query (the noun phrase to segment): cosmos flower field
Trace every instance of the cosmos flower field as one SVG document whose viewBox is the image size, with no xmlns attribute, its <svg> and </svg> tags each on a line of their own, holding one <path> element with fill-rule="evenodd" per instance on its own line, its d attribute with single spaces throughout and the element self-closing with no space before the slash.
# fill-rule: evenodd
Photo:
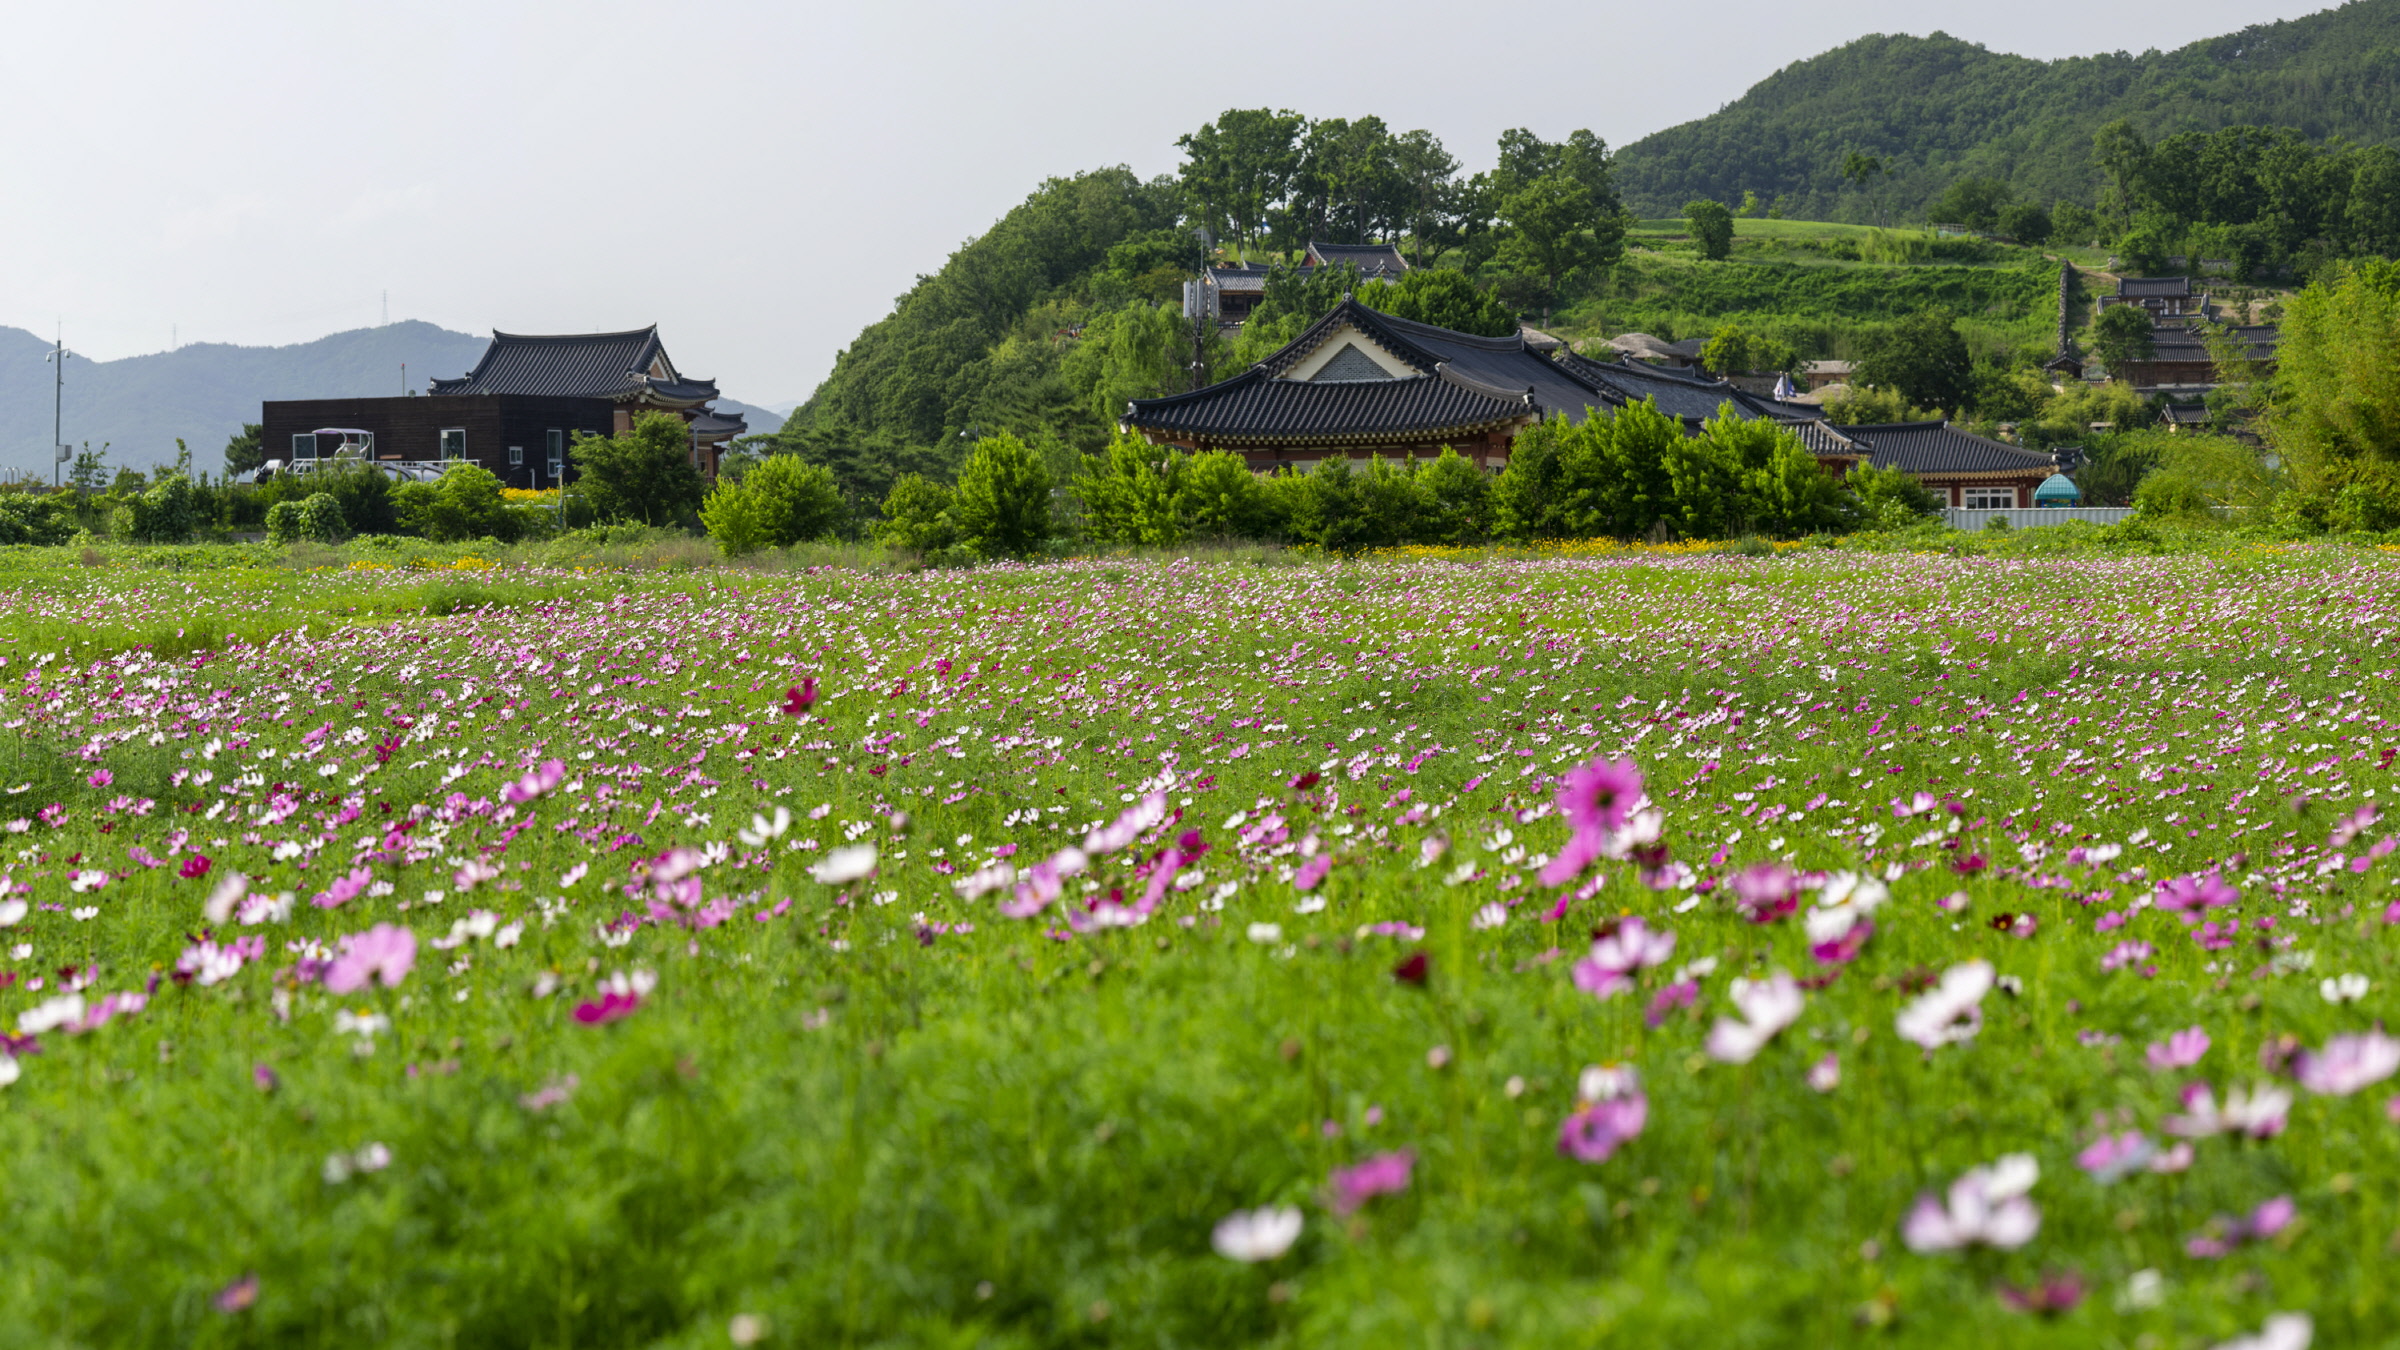
<svg viewBox="0 0 2400 1350">
<path fill-rule="evenodd" d="M 1142 559 L 907 573 L 40 569 L 0 572 L 0 1214 L 0 1344 L 49 1345 L 1902 1345 L 2349 1346 L 2400 1344 L 2400 1041 L 2384 1035 L 2394 984 L 2400 554 L 2334 547 L 2055 560 L 1801 554 L 1421 558 L 1294 565 Z"/>
</svg>

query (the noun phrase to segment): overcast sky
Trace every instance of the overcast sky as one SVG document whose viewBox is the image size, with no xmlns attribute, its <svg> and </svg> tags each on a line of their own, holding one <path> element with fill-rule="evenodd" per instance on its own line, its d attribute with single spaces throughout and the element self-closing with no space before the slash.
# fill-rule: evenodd
<svg viewBox="0 0 2400 1350">
<path fill-rule="evenodd" d="M 1711 112 L 1778 67 L 1870 32 L 1943 32 L 2036 58 L 2163 47 L 2328 7 L 2322 0 L 1709 0 L 1708 4 L 1531 6 L 1397 0 L 1334 8 L 1252 3 L 771 3 L 766 0 L 496 0 L 370 5 L 331 0 L 74 1 L 11 8 L 0 72 L 15 117 L 0 147 L 0 320 L 47 336 L 62 319 L 69 345 L 105 360 L 198 340 L 280 345 L 379 322 L 387 289 L 391 314 L 469 331 L 580 332 L 660 323 L 678 364 L 752 403 L 805 398 L 861 326 L 1046 177 L 1121 162 L 1148 176 L 1175 168 L 1174 138 L 1231 106 L 1284 105 L 1314 116 L 1380 115 L 1398 129 L 1428 127 L 1471 167 L 1488 167 L 1497 133 L 1521 124 L 1553 138 L 1587 125 L 1614 145 Z"/>
</svg>

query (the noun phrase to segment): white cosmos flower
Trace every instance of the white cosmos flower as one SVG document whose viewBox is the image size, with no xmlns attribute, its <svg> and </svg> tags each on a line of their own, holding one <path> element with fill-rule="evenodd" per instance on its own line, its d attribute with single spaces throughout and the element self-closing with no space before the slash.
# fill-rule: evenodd
<svg viewBox="0 0 2400 1350">
<path fill-rule="evenodd" d="M 2266 1320 L 2260 1332 L 2253 1336 L 2242 1336 L 2218 1344 L 2214 1350 L 2307 1350 L 2313 1339 L 2313 1321 L 2305 1311 L 2270 1315 Z"/>
<path fill-rule="evenodd" d="M 211 925 L 222 926 L 232 918 L 236 905 L 246 896 L 248 880 L 242 873 L 229 873 L 213 888 L 204 906 L 204 915 Z"/>
<path fill-rule="evenodd" d="M 819 884 L 840 885 L 864 878 L 874 872 L 879 856 L 876 847 L 870 843 L 833 850 L 821 861 L 811 866 L 811 875 Z"/>
<path fill-rule="evenodd" d="M 0 1088 L 16 1082 L 22 1072 L 20 1066 L 14 1055 L 0 1055 Z"/>
<path fill-rule="evenodd" d="M 20 899 L 0 900 L 0 927 L 10 927 L 22 921 L 29 911 L 28 903 Z"/>
<path fill-rule="evenodd" d="M 1902 1224 L 1903 1237 L 1910 1249 L 1920 1252 L 1946 1251 L 1981 1244 L 2003 1249 L 2019 1248 L 2036 1236 L 2040 1223 L 2039 1211 L 2026 1196 L 2039 1177 L 2038 1162 L 2029 1154 L 2011 1154 L 1987 1167 L 1972 1169 L 1952 1183 L 1944 1203 L 1929 1192 L 1922 1194 Z"/>
<path fill-rule="evenodd" d="M 1721 1017 L 1707 1038 L 1705 1049 L 1711 1057 L 1727 1063 L 1745 1063 L 1754 1057 L 1781 1031 L 1796 1021 L 1805 1006 L 1805 996 L 1790 973 L 1777 969 L 1762 981 L 1738 978 L 1730 982 L 1728 994 L 1742 1018 Z"/>
<path fill-rule="evenodd" d="M 737 831 L 737 836 L 745 846 L 755 848 L 762 846 L 768 841 L 782 836 L 792 823 L 792 818 L 787 808 L 777 805 L 772 821 L 760 814 L 753 815 L 750 829 Z"/>
<path fill-rule="evenodd" d="M 99 889 L 106 884 L 109 878 L 105 871 L 87 869 L 76 871 L 69 876 L 69 889 L 79 894 Z"/>
<path fill-rule="evenodd" d="M 1812 945 L 1836 942 L 1848 934 L 1857 923 L 1889 900 L 1889 888 L 1882 882 L 1850 872 L 1838 872 L 1829 877 L 1804 920 L 1807 936 Z"/>
<path fill-rule="evenodd" d="M 1988 961 L 1974 960 L 1957 965 L 1945 972 L 1938 983 L 1897 1015 L 1896 1025 L 1899 1035 L 1929 1051 L 1951 1044 L 1972 1040 L 1982 1025 L 1981 1001 L 1997 980 L 1994 968 Z"/>
<path fill-rule="evenodd" d="M 1212 1232 L 1212 1245 L 1219 1254 L 1235 1261 L 1252 1263 L 1276 1260 L 1286 1253 L 1301 1233 L 1305 1222 L 1302 1213 L 1297 1207 L 1281 1206 L 1234 1212 L 1220 1220 Z"/>
<path fill-rule="evenodd" d="M 1279 924 L 1266 922 L 1254 922 L 1247 926 L 1246 935 L 1251 942 L 1262 944 L 1270 944 L 1280 941 L 1282 937 L 1282 930 Z"/>
<path fill-rule="evenodd" d="M 1509 910 L 1501 903 L 1493 902 L 1486 904 L 1475 911 L 1471 919 L 1471 926 L 1478 930 L 1488 930 L 1500 928 L 1508 922 Z"/>
<path fill-rule="evenodd" d="M 20 1013 L 16 1022 L 21 1035 L 36 1035 L 81 1021 L 86 1011 L 86 1002 L 80 994 L 68 993 L 56 996 Z"/>
<path fill-rule="evenodd" d="M 2321 982 L 2320 991 L 2322 998 L 2329 1003 L 2354 1002 L 2364 997 L 2370 990 L 2370 983 L 2366 976 L 2353 973 L 2325 979 Z"/>
<path fill-rule="evenodd" d="M 96 907 L 79 907 L 71 910 L 71 915 L 77 922 L 86 922 L 97 917 L 100 910 Z"/>
</svg>

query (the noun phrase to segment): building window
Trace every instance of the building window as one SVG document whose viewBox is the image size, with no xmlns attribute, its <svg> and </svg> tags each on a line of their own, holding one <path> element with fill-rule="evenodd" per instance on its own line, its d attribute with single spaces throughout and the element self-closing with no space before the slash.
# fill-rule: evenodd
<svg viewBox="0 0 2400 1350">
<path fill-rule="evenodd" d="M 315 459 L 317 449 L 317 438 L 313 433 L 296 433 L 291 436 L 291 459 L 295 462 Z"/>
<path fill-rule="evenodd" d="M 1965 509 L 2008 509 L 2017 506 L 2014 488 L 1966 488 L 1963 492 L 1963 502 Z"/>
<path fill-rule="evenodd" d="M 460 460 L 466 458 L 466 432 L 464 428 L 443 429 L 440 433 L 440 458 L 444 460 Z"/>
<path fill-rule="evenodd" d="M 508 462 L 512 467 L 521 466 L 524 461 L 523 446 L 511 445 L 508 449 Z"/>
<path fill-rule="evenodd" d="M 551 429 L 546 432 L 546 444 L 547 458 L 551 464 L 556 465 L 563 462 L 567 434 L 561 429 Z"/>
</svg>

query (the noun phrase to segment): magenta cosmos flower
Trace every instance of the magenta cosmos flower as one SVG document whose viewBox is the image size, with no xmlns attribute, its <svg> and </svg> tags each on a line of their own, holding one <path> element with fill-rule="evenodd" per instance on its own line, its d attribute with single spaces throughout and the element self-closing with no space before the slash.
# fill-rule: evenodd
<svg viewBox="0 0 2400 1350">
<path fill-rule="evenodd" d="M 1346 1215 L 1353 1213 L 1375 1196 L 1405 1191 L 1410 1183 L 1414 1157 L 1413 1151 L 1405 1149 L 1373 1156 L 1349 1168 L 1338 1169 L 1330 1176 L 1333 1193 L 1331 1204 L 1336 1213 Z"/>
<path fill-rule="evenodd" d="M 818 699 L 818 683 L 815 677 L 803 677 L 800 683 L 787 689 L 782 711 L 789 715 L 796 716 L 804 715 Z"/>
<path fill-rule="evenodd" d="M 1557 798 L 1558 805 L 1577 835 L 1604 835 L 1623 826 L 1634 804 L 1643 794 L 1644 779 L 1633 760 L 1605 761 L 1596 759 L 1568 772 Z"/>
<path fill-rule="evenodd" d="M 345 940 L 343 952 L 326 969 L 322 982 L 331 993 L 346 994 L 377 980 L 387 988 L 400 986 L 412 969 L 416 952 L 416 939 L 408 928 L 379 923 L 374 928 Z"/>
</svg>

